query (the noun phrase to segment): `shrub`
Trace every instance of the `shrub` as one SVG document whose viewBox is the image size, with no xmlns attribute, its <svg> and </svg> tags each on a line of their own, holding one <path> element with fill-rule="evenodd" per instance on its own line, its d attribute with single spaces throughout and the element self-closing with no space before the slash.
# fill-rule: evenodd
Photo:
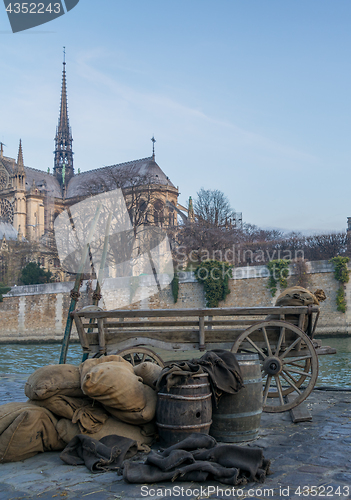
<svg viewBox="0 0 351 500">
<path fill-rule="evenodd" d="M 205 296 L 207 301 L 206 306 L 211 308 L 218 307 L 219 301 L 225 300 L 227 295 L 230 293 L 229 286 L 229 277 L 231 277 L 231 270 L 233 266 L 229 265 L 228 263 L 214 260 L 206 260 L 197 267 L 195 271 L 195 276 L 198 282 L 202 283 L 204 286 Z"/>
</svg>

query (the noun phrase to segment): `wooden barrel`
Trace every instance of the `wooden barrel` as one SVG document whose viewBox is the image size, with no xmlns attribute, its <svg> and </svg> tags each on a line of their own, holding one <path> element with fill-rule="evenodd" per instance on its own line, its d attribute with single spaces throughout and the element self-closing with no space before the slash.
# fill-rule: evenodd
<svg viewBox="0 0 351 500">
<path fill-rule="evenodd" d="M 171 387 L 168 393 L 164 387 L 158 394 L 156 410 L 156 422 L 158 429 L 161 444 L 165 446 L 170 446 L 180 441 L 192 433 L 199 432 L 208 434 L 212 421 L 211 419 L 212 413 L 211 391 L 208 379 L 208 374 L 196 374 L 191 377 L 183 384 Z"/>
<path fill-rule="evenodd" d="M 258 437 L 262 408 L 262 381 L 260 364 L 258 354 L 236 354 L 237 359 L 243 376 L 244 386 L 237 394 L 231 395 L 222 395 L 217 409 L 213 408 L 213 422 L 209 433 L 218 441 L 234 443 L 241 442 L 250 441 Z"/>
</svg>

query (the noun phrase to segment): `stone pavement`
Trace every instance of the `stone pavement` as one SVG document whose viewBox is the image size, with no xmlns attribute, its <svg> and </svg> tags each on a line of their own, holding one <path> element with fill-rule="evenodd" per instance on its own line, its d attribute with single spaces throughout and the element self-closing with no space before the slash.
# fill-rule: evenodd
<svg viewBox="0 0 351 500">
<path fill-rule="evenodd" d="M 191 500 L 233 498 L 249 498 L 258 499 L 265 498 L 301 500 L 305 498 L 324 499 L 339 499 L 351 498 L 351 392 L 326 391 L 314 390 L 307 400 L 307 405 L 313 414 L 313 422 L 292 424 L 289 412 L 277 414 L 263 414 L 259 439 L 247 445 L 263 447 L 265 457 L 272 460 L 271 473 L 264 484 L 251 483 L 242 488 L 235 488 L 215 482 L 197 483 L 162 483 L 150 485 L 133 485 L 125 483 L 122 478 L 115 473 L 91 474 L 84 466 L 76 467 L 68 466 L 61 461 L 58 453 L 43 453 L 22 462 L 0 464 L 0 500 L 53 500 L 103 500 L 157 498 L 186 498 Z M 12 401 L 26 401 L 23 391 L 25 376 L 18 375 L 0 376 L 0 404 Z"/>
</svg>

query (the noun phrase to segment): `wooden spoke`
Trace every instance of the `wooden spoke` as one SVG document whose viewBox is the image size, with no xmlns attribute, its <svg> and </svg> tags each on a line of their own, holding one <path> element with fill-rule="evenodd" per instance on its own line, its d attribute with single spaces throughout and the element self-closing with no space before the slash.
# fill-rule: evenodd
<svg viewBox="0 0 351 500">
<path fill-rule="evenodd" d="M 246 340 L 252 345 L 252 346 L 261 356 L 264 360 L 267 357 L 261 349 L 260 349 L 248 336 Z"/>
<path fill-rule="evenodd" d="M 290 346 L 287 350 L 285 350 L 281 357 L 281 359 L 282 359 L 300 342 L 300 340 L 298 337 Z"/>
<path fill-rule="evenodd" d="M 312 374 L 302 371 L 296 370 L 297 369 L 288 368 L 290 369 L 285 371 L 287 371 L 301 375 L 303 375 L 303 376 L 311 378 L 312 376 Z"/>
<path fill-rule="evenodd" d="M 277 356 L 278 356 L 282 343 L 285 333 L 285 327 L 281 327 L 280 332 L 280 334 L 276 349 L 275 354 Z"/>
<path fill-rule="evenodd" d="M 267 348 L 268 356 L 272 356 L 272 353 L 270 345 L 267 334 L 266 328 L 264 327 L 262 327 L 262 331 L 264 336 L 264 338 Z"/>
<path fill-rule="evenodd" d="M 281 383 L 279 377 L 279 375 L 278 375 L 276 376 L 275 377 L 276 383 L 278 392 L 281 405 L 284 405 L 284 401 L 282 388 Z"/>
<path fill-rule="evenodd" d="M 309 360 L 308 358 L 305 362 L 304 366 L 298 363 L 292 362 L 294 361 L 287 363 L 283 363 L 287 370 L 290 366 L 293 367 L 293 366 L 298 368 L 301 369 L 306 369 L 303 371 L 306 371 L 308 366 L 309 366 Z"/>
<path fill-rule="evenodd" d="M 293 382 L 295 385 L 299 387 L 301 385 L 300 383 L 300 379 L 299 381 L 294 378 L 289 372 L 285 372 L 286 371 L 284 369 L 283 372 L 287 373 L 286 374 Z M 305 379 L 304 377 L 303 379 Z"/>
<path fill-rule="evenodd" d="M 301 394 L 301 392 L 299 388 L 285 375 L 284 371 L 280 374 L 284 380 L 291 386 L 293 387 L 295 391 L 299 394 Z"/>
<path fill-rule="evenodd" d="M 263 395 L 263 405 L 265 405 L 267 400 L 267 397 L 271 383 L 272 376 L 270 375 L 268 375 L 266 382 L 266 383 Z"/>
<path fill-rule="evenodd" d="M 310 355 L 308 356 L 295 357 L 290 360 L 290 357 L 289 360 L 283 360 L 283 364 L 295 364 L 299 361 L 311 360 L 311 355 Z"/>
<path fill-rule="evenodd" d="M 115 353 L 121 356 L 128 361 L 134 366 L 138 365 L 145 361 L 151 362 L 156 364 L 164 368 L 164 363 L 161 357 L 159 356 L 153 351 L 147 348 L 141 347 L 136 347 L 134 348 L 129 348 L 121 350 Z"/>
</svg>

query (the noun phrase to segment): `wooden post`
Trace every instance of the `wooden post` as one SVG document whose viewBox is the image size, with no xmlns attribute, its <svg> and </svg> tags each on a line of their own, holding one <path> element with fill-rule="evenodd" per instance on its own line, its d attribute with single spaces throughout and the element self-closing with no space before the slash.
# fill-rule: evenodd
<svg viewBox="0 0 351 500">
<path fill-rule="evenodd" d="M 79 297 L 79 290 L 82 279 L 83 272 L 85 264 L 88 254 L 89 250 L 89 246 L 93 236 L 101 210 L 101 203 L 97 207 L 96 211 L 89 234 L 83 249 L 81 261 L 78 270 L 76 278 L 74 287 L 71 291 L 70 296 L 71 296 L 71 300 L 67 318 L 66 326 L 62 343 L 61 352 L 60 357 L 59 364 L 63 364 L 66 363 L 67 354 L 70 336 L 72 328 L 73 320 L 71 314 L 74 310 Z"/>
<path fill-rule="evenodd" d="M 199 319 L 199 349 L 200 351 L 204 351 L 205 349 L 205 335 L 204 320 L 204 316 L 200 316 Z"/>
</svg>

